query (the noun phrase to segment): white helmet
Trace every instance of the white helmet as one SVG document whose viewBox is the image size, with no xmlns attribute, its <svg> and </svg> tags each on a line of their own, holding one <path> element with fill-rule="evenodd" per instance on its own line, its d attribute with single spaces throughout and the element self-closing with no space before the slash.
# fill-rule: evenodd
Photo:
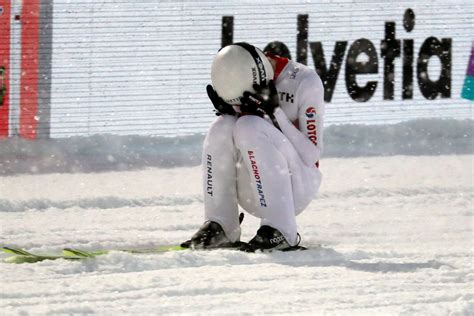
<svg viewBox="0 0 474 316">
<path fill-rule="evenodd" d="M 252 45 L 245 43 L 236 43 L 231 45 L 226 46 L 219 51 L 214 58 L 211 70 L 211 76 L 212 84 L 218 95 L 226 102 L 233 105 L 240 105 L 240 99 L 245 91 L 255 92 L 253 88 L 253 84 L 259 84 L 266 83 L 273 78 L 274 73 L 271 65 L 269 61 L 262 51 Z"/>
</svg>

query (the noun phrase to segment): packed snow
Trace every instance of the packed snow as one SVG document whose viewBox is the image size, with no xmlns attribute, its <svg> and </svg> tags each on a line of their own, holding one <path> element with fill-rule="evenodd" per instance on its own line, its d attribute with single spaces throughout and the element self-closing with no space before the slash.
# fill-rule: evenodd
<svg viewBox="0 0 474 316">
<path fill-rule="evenodd" d="M 468 147 L 466 154 L 436 155 L 427 153 L 365 157 L 350 154 L 345 158 L 329 157 L 320 162 L 324 178 L 319 195 L 298 218 L 302 244 L 309 247 L 307 251 L 284 253 L 245 253 L 229 250 L 203 251 L 181 251 L 150 255 L 137 255 L 118 252 L 79 262 L 60 260 L 18 265 L 1 263 L 0 309 L 4 315 L 51 314 L 215 314 L 400 315 L 474 315 L 474 298 L 473 239 L 474 235 L 473 204 L 474 154 Z M 18 173 L 10 172 L 0 177 L 0 244 L 22 247 L 40 253 L 58 253 L 63 247 L 78 247 L 86 250 L 101 249 L 140 248 L 176 244 L 190 237 L 203 221 L 200 166 L 191 163 L 179 167 L 145 166 L 124 170 L 118 167 L 114 170 L 92 170 L 64 173 L 53 173 L 37 168 L 28 173 L 21 169 Z M 248 213 L 243 223 L 243 240 L 249 240 L 258 228 L 259 221 Z M 472 145 L 472 135 L 463 135 L 454 138 Z"/>
<path fill-rule="evenodd" d="M 0 175 L 31 174 L 62 172 L 81 172 L 85 173 L 118 170 L 134 170 L 146 167 L 169 167 L 197 166 L 200 162 L 202 145 L 204 134 L 184 135 L 174 137 L 106 134 L 98 134 L 87 137 L 79 136 L 65 138 L 28 140 L 16 138 L 0 140 Z M 474 154 L 474 120 L 436 119 L 419 119 L 387 125 L 344 124 L 327 126 L 324 131 L 325 145 L 323 154 L 325 158 L 332 157 L 348 157 L 402 155 L 431 155 Z"/>
</svg>

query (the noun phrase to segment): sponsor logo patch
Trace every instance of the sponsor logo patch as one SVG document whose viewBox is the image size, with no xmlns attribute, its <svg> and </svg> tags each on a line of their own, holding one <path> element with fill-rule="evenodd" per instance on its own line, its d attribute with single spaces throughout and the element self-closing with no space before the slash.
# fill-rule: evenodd
<svg viewBox="0 0 474 316">
<path fill-rule="evenodd" d="M 268 207 L 267 206 L 263 189 L 263 186 L 262 181 L 260 175 L 260 171 L 253 151 L 248 151 L 248 156 L 251 164 L 252 174 L 254 178 L 256 183 L 256 187 L 259 198 L 260 206 L 264 207 Z"/>
<path fill-rule="evenodd" d="M 213 182 L 212 163 L 212 156 L 208 154 L 207 153 L 206 165 L 207 173 L 206 192 L 208 195 L 213 196 Z"/>
<path fill-rule="evenodd" d="M 317 113 L 314 107 L 309 107 L 306 111 L 306 132 L 309 138 L 313 143 L 313 144 L 317 145 L 317 131 L 316 122 L 315 118 Z"/>
</svg>

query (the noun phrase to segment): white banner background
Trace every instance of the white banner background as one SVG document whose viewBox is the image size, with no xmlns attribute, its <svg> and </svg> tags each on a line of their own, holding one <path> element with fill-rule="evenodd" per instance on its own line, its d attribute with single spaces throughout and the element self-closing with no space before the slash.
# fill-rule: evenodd
<svg viewBox="0 0 474 316">
<path fill-rule="evenodd" d="M 473 118 L 473 102 L 460 97 L 473 41 L 474 27 L 474 4 L 471 0 L 439 1 L 313 1 L 214 1 L 86 0 L 76 1 L 54 0 L 51 114 L 51 137 L 100 134 L 175 135 L 204 132 L 214 116 L 204 88 L 210 81 L 210 67 L 213 56 L 221 45 L 221 24 L 223 16 L 234 16 L 234 42 L 246 41 L 263 49 L 267 43 L 277 40 L 285 43 L 296 59 L 297 16 L 304 13 L 309 16 L 308 41 L 323 43 L 326 66 L 331 62 L 335 41 L 347 41 L 348 45 L 331 102 L 327 104 L 326 123 L 360 123 L 377 124 L 392 123 L 410 119 L 436 117 Z M 426 38 L 431 37 L 452 39 L 451 97 L 428 100 L 421 95 L 416 79 L 416 61 L 420 47 Z M 413 100 L 401 100 L 402 57 L 395 59 L 395 100 L 383 100 L 383 62 L 380 45 L 385 35 L 386 21 L 396 22 L 396 39 L 414 39 Z M 349 46 L 358 38 L 368 38 L 377 50 L 379 69 L 378 74 L 357 76 L 358 83 L 362 86 L 369 80 L 378 80 L 377 90 L 368 102 L 361 103 L 350 99 L 345 84 L 345 63 Z M 415 28 L 409 34 L 403 27 L 403 15 L 409 7 L 416 15 Z M 439 75 L 441 65 L 438 58 L 432 57 L 429 63 L 428 74 L 434 81 Z M 307 64 L 314 67 L 310 51 Z"/>
</svg>

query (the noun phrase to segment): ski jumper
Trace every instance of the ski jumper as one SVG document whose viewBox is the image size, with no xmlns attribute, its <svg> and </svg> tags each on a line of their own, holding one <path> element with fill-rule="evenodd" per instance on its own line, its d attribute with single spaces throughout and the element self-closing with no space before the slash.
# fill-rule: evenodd
<svg viewBox="0 0 474 316">
<path fill-rule="evenodd" d="M 304 210 L 315 196 L 320 186 L 322 176 L 318 168 L 323 146 L 324 89 L 320 78 L 314 70 L 302 64 L 277 56 L 270 56 L 276 61 L 275 84 L 279 94 L 279 106 L 274 113 L 281 130 L 277 129 L 269 119 L 253 115 L 235 116 L 225 115 L 218 116 L 211 125 L 204 142 L 202 159 L 205 215 L 205 220 L 215 221 L 220 224 L 231 241 L 239 240 L 241 232 L 239 221 L 239 205 L 249 213 L 261 219 L 261 225 L 267 225 L 278 229 L 292 246 L 297 243 L 297 233 L 296 216 Z"/>
</svg>

